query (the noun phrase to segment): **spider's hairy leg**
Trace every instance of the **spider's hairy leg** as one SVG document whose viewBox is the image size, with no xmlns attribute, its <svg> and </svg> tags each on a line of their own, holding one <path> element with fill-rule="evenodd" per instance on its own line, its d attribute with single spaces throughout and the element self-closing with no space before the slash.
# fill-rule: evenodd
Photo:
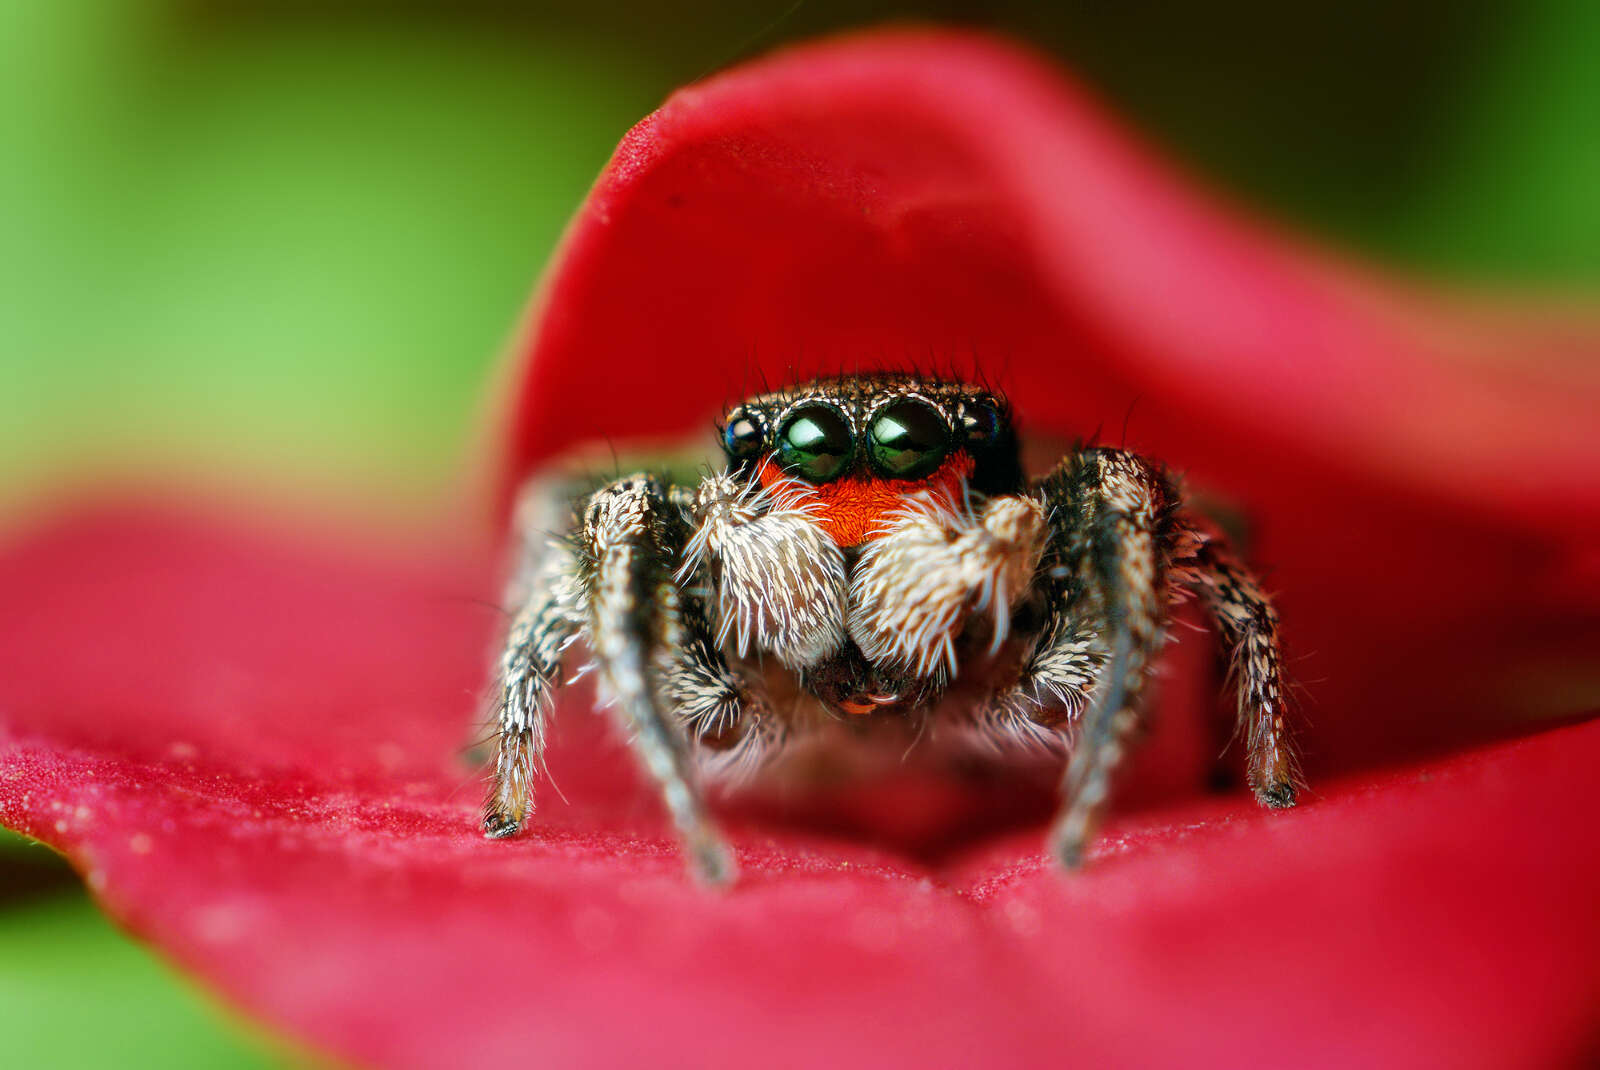
<svg viewBox="0 0 1600 1070">
<path fill-rule="evenodd" d="M 1094 688 L 1064 776 L 1062 805 L 1052 830 L 1050 844 L 1059 861 L 1070 869 L 1081 865 L 1097 814 L 1108 793 L 1111 775 L 1122 758 L 1129 736 L 1139 724 L 1146 671 L 1164 640 L 1164 545 L 1174 493 L 1163 473 L 1133 453 L 1094 448 L 1075 455 L 1045 479 L 1047 497 L 1060 506 L 1063 560 L 1076 572 L 1101 627 L 1100 637 L 1108 658 Z"/>
<path fill-rule="evenodd" d="M 507 603 L 516 608 L 499 659 L 494 687 L 493 728 L 497 745 L 495 766 L 482 821 L 485 834 L 495 839 L 515 835 L 533 808 L 533 777 L 544 751 L 546 717 L 565 651 L 581 626 L 582 600 L 576 561 L 569 546 L 552 534 L 571 526 L 570 489 L 565 483 L 535 479 L 522 490 L 515 513 L 517 559 L 507 590 Z"/>
<path fill-rule="evenodd" d="M 1301 780 L 1293 744 L 1285 722 L 1285 690 L 1276 610 L 1251 573 L 1219 539 L 1213 538 L 1200 546 L 1193 560 L 1184 569 L 1186 584 L 1196 590 L 1232 652 L 1237 691 L 1237 730 L 1246 738 L 1248 781 L 1259 803 L 1272 808 L 1293 807 Z"/>
<path fill-rule="evenodd" d="M 586 507 L 581 533 L 583 586 L 588 593 L 588 639 L 597 663 L 600 682 L 633 733 L 633 745 L 657 783 L 698 876 L 711 883 L 731 881 L 734 871 L 732 859 L 707 816 L 695 783 L 686 740 L 663 704 L 659 654 L 676 602 L 673 572 L 683 541 L 683 522 L 658 480 L 640 474 L 616 482 L 592 494 Z"/>
<path fill-rule="evenodd" d="M 1042 503 L 1029 496 L 1004 496 L 956 504 L 942 497 L 926 496 L 910 501 L 891 530 L 865 547 L 852 579 L 850 633 L 868 661 L 885 663 L 922 678 L 941 672 L 953 677 L 957 669 L 956 640 L 973 612 L 992 613 L 993 651 L 1005 639 L 1015 604 L 1032 583 L 1046 541 L 1047 527 Z"/>
</svg>

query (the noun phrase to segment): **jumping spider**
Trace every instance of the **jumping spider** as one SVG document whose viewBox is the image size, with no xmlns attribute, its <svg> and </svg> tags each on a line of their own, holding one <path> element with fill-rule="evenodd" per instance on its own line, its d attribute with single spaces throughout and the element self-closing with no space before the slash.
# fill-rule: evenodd
<svg viewBox="0 0 1600 1070">
<path fill-rule="evenodd" d="M 566 649 L 580 636 L 592 653 L 603 695 L 613 703 L 660 790 L 700 877 L 729 880 L 732 862 L 703 808 L 696 771 L 749 770 L 825 722 L 893 718 L 978 740 L 1071 745 L 1050 847 L 1063 865 L 1078 866 L 1114 768 L 1139 720 L 1148 669 L 1164 640 L 1169 602 L 1195 591 L 1232 652 L 1238 687 L 1238 724 L 1248 743 L 1248 780 L 1259 802 L 1274 809 L 1294 804 L 1298 776 L 1285 726 L 1277 618 L 1268 598 L 1214 530 L 1183 504 L 1162 467 L 1124 450 L 1091 447 L 1071 452 L 1041 479 L 1025 479 L 1008 406 L 996 393 L 955 382 L 905 375 L 833 378 L 754 397 L 727 411 L 720 430 L 727 466 L 692 486 L 672 486 L 649 474 L 630 475 L 573 500 L 537 478 L 524 489 L 518 511 L 520 558 L 511 587 L 516 613 L 506 638 L 494 693 L 498 755 L 483 824 L 489 837 L 515 835 L 532 809 L 532 779 L 543 752 L 545 715 Z M 789 693 L 777 702 L 770 682 L 780 677 Z"/>
</svg>

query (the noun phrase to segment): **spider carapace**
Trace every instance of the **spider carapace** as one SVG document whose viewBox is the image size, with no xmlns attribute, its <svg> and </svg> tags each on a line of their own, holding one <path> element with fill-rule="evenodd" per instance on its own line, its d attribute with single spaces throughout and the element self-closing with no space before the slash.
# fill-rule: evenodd
<svg viewBox="0 0 1600 1070">
<path fill-rule="evenodd" d="M 837 723 L 899 718 L 945 740 L 1071 748 L 1050 849 L 1069 868 L 1079 864 L 1112 774 L 1140 721 L 1148 671 L 1165 637 L 1172 600 L 1196 593 L 1232 654 L 1250 787 L 1267 807 L 1293 805 L 1298 777 L 1286 727 L 1277 617 L 1267 596 L 1212 526 L 1184 506 L 1174 481 L 1161 466 L 1123 449 L 1087 448 L 1071 452 L 1039 479 L 1025 478 L 1009 407 L 997 393 L 952 381 L 904 374 L 820 380 L 751 398 L 728 410 L 720 426 L 725 468 L 685 487 L 642 472 L 577 495 L 537 476 L 523 489 L 517 511 L 520 553 L 509 592 L 514 610 L 493 689 L 498 754 L 483 826 L 493 838 L 515 834 L 530 814 L 550 700 L 567 648 L 580 638 L 591 654 L 602 694 L 614 707 L 664 798 L 699 876 L 715 882 L 731 877 L 732 863 L 701 802 L 700 777 L 751 774 L 795 739 Z"/>
</svg>

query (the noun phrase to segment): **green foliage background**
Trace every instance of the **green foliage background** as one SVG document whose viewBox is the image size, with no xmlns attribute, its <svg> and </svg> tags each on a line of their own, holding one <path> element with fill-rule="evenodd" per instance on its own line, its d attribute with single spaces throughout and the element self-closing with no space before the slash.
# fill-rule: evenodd
<svg viewBox="0 0 1600 1070">
<path fill-rule="evenodd" d="M 1600 279 L 1600 6 L 1580 0 L 1308 4 L 1239 0 L 1202 5 L 808 2 L 311 3 L 258 0 L 17 0 L 0 6 L 0 501 L 0 520 L 10 529 L 84 484 L 159 474 L 211 488 L 292 488 L 296 496 L 353 497 L 394 515 L 422 517 L 453 477 L 486 373 L 567 219 L 621 134 L 676 86 L 789 39 L 895 17 L 954 21 L 1008 31 L 1056 54 L 1207 181 L 1287 222 L 1402 267 L 1471 281 L 1593 294 Z M 0 1061 L 21 1067 L 82 1066 L 117 1051 L 120 1065 L 251 1065 L 299 1058 L 239 1025 L 103 920 L 47 851 L 0 838 Z"/>
</svg>

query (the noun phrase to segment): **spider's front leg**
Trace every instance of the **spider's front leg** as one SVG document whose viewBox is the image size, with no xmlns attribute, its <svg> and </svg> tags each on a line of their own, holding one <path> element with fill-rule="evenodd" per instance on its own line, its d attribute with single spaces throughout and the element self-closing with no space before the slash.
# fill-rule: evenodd
<svg viewBox="0 0 1600 1070">
<path fill-rule="evenodd" d="M 686 740 L 664 698 L 672 693 L 670 668 L 686 650 L 682 596 L 673 579 L 688 535 L 683 518 L 656 479 L 641 475 L 618 481 L 592 495 L 586 505 L 580 537 L 580 585 L 587 595 L 588 639 L 598 667 L 600 683 L 633 732 L 633 744 L 658 785 L 697 874 L 712 884 L 731 880 L 735 869 L 728 851 L 707 816 L 696 783 Z"/>
<path fill-rule="evenodd" d="M 733 869 L 727 851 L 705 815 L 677 718 L 702 735 L 725 715 L 738 720 L 737 694 L 719 654 L 711 649 L 695 599 L 678 590 L 672 578 L 688 534 L 679 510 L 656 479 L 641 474 L 606 486 L 581 501 L 581 518 L 561 518 L 559 502 L 571 500 L 565 485 L 534 483 L 523 494 L 516 519 L 522 548 L 509 596 L 520 607 L 509 630 L 498 676 L 497 728 L 499 751 L 484 820 L 485 833 L 496 838 L 515 834 L 532 809 L 532 778 L 543 754 L 545 714 L 565 650 L 582 630 L 594 655 L 601 686 L 632 732 L 634 746 L 658 784 L 697 873 L 710 882 L 730 880 Z M 572 529 L 565 540 L 552 539 L 549 532 Z"/>
<path fill-rule="evenodd" d="M 1079 866 L 1098 811 L 1131 732 L 1139 723 L 1145 674 L 1165 639 L 1164 614 L 1170 580 L 1197 591 L 1232 652 L 1238 680 L 1238 722 L 1248 741 L 1249 781 L 1259 803 L 1274 808 L 1293 806 L 1300 776 L 1284 718 L 1284 692 L 1277 615 L 1256 581 L 1220 539 L 1180 510 L 1176 490 L 1160 470 L 1127 451 L 1089 450 L 1070 459 L 1042 482 L 1041 490 L 1059 518 L 1046 571 L 1061 573 L 1068 603 L 1082 597 L 1099 624 L 1102 655 L 1110 659 L 1098 676 L 1064 780 L 1062 808 L 1052 832 L 1052 846 L 1065 866 Z"/>
<path fill-rule="evenodd" d="M 1069 597 L 1081 593 L 1100 626 L 1100 645 L 1106 661 L 1096 681 L 1064 776 L 1062 805 L 1051 832 L 1050 846 L 1063 866 L 1079 867 L 1097 815 L 1108 793 L 1111 774 L 1122 758 L 1130 734 L 1139 723 L 1146 671 L 1159 651 L 1165 636 L 1164 622 L 1166 545 L 1176 494 L 1163 473 L 1138 456 L 1119 450 L 1091 449 L 1072 456 L 1041 482 L 1041 492 L 1052 507 L 1054 531 L 1048 568 L 1062 573 Z"/>
</svg>

